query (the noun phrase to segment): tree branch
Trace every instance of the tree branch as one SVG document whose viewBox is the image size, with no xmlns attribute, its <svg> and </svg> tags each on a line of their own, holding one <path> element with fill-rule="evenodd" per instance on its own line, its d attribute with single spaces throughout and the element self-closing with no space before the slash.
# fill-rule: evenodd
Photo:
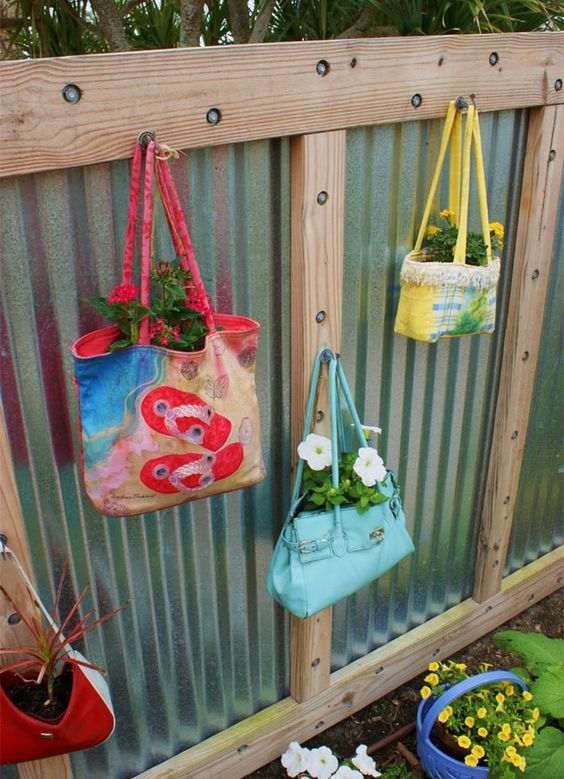
<svg viewBox="0 0 564 779">
<path fill-rule="evenodd" d="M 338 36 L 339 39 L 351 38 L 370 37 L 381 35 L 391 34 L 393 28 L 389 27 L 376 27 L 374 24 L 378 11 L 374 6 L 370 5 L 363 10 L 355 23 Z"/>
<path fill-rule="evenodd" d="M 201 30 L 201 25 L 204 7 L 204 0 L 180 0 L 180 32 L 179 47 L 199 46 Z"/>
<path fill-rule="evenodd" d="M 233 37 L 235 43 L 248 43 L 250 32 L 249 25 L 248 8 L 246 0 L 227 0 L 227 5 L 229 12 L 231 30 Z"/>
<path fill-rule="evenodd" d="M 87 20 L 79 14 L 69 1 L 70 0 L 59 0 L 61 5 L 69 16 L 79 23 L 82 27 L 95 33 L 102 34 L 100 29 L 95 25 Z"/>
<path fill-rule="evenodd" d="M 98 28 L 98 33 L 104 36 L 110 47 L 111 51 L 129 51 L 130 47 L 123 28 L 120 12 L 114 0 L 91 0 L 92 7 L 96 13 L 99 21 Z"/>
<path fill-rule="evenodd" d="M 263 42 L 269 26 L 276 0 L 263 0 L 253 27 L 248 40 L 249 43 L 254 43 Z"/>
</svg>

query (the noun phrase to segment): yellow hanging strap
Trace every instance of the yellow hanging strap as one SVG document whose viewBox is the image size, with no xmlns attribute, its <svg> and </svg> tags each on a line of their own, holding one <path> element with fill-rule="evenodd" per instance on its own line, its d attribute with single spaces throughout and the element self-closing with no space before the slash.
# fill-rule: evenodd
<svg viewBox="0 0 564 779">
<path fill-rule="evenodd" d="M 473 105 L 470 105 L 467 113 L 463 147 L 461 192 L 460 199 L 460 213 L 458 227 L 458 236 L 455 249 L 454 260 L 454 264 L 465 264 L 468 223 L 468 214 L 470 183 L 470 174 L 471 152 L 474 123 L 475 109 Z"/>
<path fill-rule="evenodd" d="M 422 219 L 420 230 L 415 244 L 414 251 L 418 252 L 421 248 L 425 235 L 429 218 L 431 211 L 444 160 L 446 153 L 451 132 L 457 111 L 454 101 L 450 101 L 449 105 L 442 136 L 440 148 L 437 162 L 428 197 Z"/>
<path fill-rule="evenodd" d="M 462 129 L 462 120 L 461 113 L 457 111 L 455 117 L 451 135 L 450 146 L 449 187 L 448 209 L 454 214 L 453 223 L 457 226 L 459 221 L 460 201 L 461 163 Z"/>
<path fill-rule="evenodd" d="M 476 110 L 474 119 L 473 132 L 473 144 L 476 168 L 476 178 L 483 237 L 486 249 L 488 264 L 492 261 L 491 235 L 490 234 L 485 175 L 478 115 L 478 111 Z"/>
</svg>

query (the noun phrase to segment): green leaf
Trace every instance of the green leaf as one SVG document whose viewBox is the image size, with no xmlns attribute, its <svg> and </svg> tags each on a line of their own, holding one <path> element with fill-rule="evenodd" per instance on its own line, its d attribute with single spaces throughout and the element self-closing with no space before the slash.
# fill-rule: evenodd
<svg viewBox="0 0 564 779">
<path fill-rule="evenodd" d="M 527 668 L 537 675 L 545 668 L 559 664 L 564 664 L 564 639 L 551 639 L 539 633 L 526 633 L 510 630 L 496 633 L 493 638 L 499 646 L 512 654 L 523 659 Z"/>
<path fill-rule="evenodd" d="M 532 678 L 526 669 L 522 667 L 516 667 L 509 670 L 517 676 L 529 686 L 532 682 Z"/>
<path fill-rule="evenodd" d="M 131 346 L 131 340 L 128 338 L 123 339 L 113 342 L 108 349 L 112 352 L 122 349 L 126 347 Z"/>
<path fill-rule="evenodd" d="M 366 496 L 364 496 L 360 498 L 360 507 L 363 508 L 367 508 L 369 503 L 369 498 Z"/>
<path fill-rule="evenodd" d="M 309 496 L 309 500 L 314 504 L 317 506 L 320 506 L 325 503 L 325 495 L 318 492 L 314 492 Z"/>
<path fill-rule="evenodd" d="M 534 702 L 543 714 L 549 715 L 557 719 L 564 717 L 564 665 L 559 664 L 545 669 L 539 676 L 530 686 L 530 690 L 534 697 Z"/>
<path fill-rule="evenodd" d="M 344 496 L 340 495 L 334 495 L 336 496 L 331 496 L 328 498 L 329 502 L 333 505 L 340 505 L 346 502 L 346 498 Z"/>
<path fill-rule="evenodd" d="M 533 746 L 526 751 L 526 773 L 527 779 L 555 779 L 561 775 L 564 762 L 564 733 L 555 727 L 546 727 L 539 732 Z"/>
</svg>

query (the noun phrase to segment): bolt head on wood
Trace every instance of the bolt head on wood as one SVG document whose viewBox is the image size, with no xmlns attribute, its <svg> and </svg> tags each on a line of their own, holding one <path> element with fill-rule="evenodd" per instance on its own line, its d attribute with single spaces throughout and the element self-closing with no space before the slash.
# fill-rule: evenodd
<svg viewBox="0 0 564 779">
<path fill-rule="evenodd" d="M 216 108 L 212 108 L 207 111 L 206 118 L 207 122 L 213 126 L 217 125 L 221 120 L 221 113 L 220 109 Z"/>
<path fill-rule="evenodd" d="M 77 85 L 73 84 L 68 84 L 63 87 L 61 94 L 66 103 L 73 104 L 78 103 L 81 98 L 82 94 L 81 89 Z"/>
</svg>

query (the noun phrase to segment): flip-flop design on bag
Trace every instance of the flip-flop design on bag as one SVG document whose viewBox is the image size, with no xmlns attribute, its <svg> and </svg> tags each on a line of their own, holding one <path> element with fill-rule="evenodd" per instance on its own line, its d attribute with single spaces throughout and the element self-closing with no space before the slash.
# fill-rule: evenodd
<svg viewBox="0 0 564 779">
<path fill-rule="evenodd" d="M 210 453 L 170 454 L 155 458 L 147 462 L 141 470 L 140 479 L 145 485 L 156 492 L 164 494 L 184 493 L 191 494 L 202 490 L 214 483 L 233 475 L 239 468 L 243 460 L 244 452 L 241 443 L 233 443 L 215 454 Z"/>
<path fill-rule="evenodd" d="M 199 445 L 211 451 L 218 451 L 226 442 L 230 434 L 232 426 L 227 418 L 217 413 L 213 407 L 197 395 L 179 390 L 172 387 L 165 386 L 156 388 L 147 394 L 141 405 L 141 412 L 144 419 L 152 429 L 164 435 L 175 437 L 184 440 L 188 443 Z"/>
</svg>

